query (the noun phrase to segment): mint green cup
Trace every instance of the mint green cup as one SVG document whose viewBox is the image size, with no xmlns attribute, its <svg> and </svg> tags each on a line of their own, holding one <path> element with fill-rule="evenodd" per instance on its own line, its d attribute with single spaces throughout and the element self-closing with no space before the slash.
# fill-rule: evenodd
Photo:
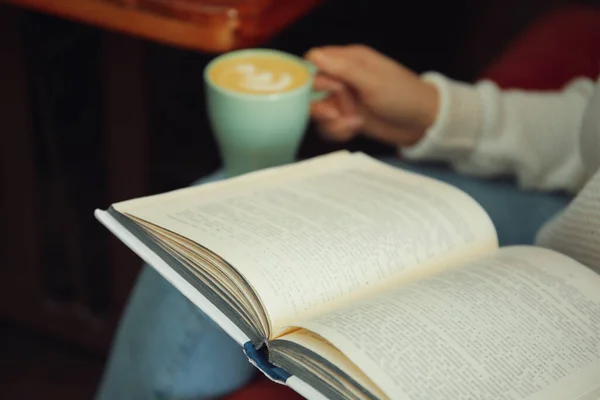
<svg viewBox="0 0 600 400">
<path fill-rule="evenodd" d="M 260 169 L 287 164 L 294 161 L 309 121 L 313 79 L 315 68 L 300 57 L 274 50 L 260 49 L 250 49 L 230 52 L 215 58 L 206 66 L 204 73 L 209 121 L 218 144 L 226 173 L 231 177 Z M 311 77 L 304 85 L 293 90 L 270 94 L 250 94 L 231 90 L 218 86 L 209 79 L 212 67 L 222 60 L 242 56 L 247 54 L 276 56 L 291 60 L 306 67 Z"/>
</svg>

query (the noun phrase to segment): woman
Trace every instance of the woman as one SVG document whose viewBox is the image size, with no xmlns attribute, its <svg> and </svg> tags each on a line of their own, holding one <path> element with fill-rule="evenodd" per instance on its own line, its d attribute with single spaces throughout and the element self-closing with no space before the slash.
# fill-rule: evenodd
<svg viewBox="0 0 600 400">
<path fill-rule="evenodd" d="M 328 90 L 331 94 L 327 99 L 313 106 L 312 115 L 324 134 L 335 140 L 349 140 L 360 133 L 397 147 L 403 158 L 413 161 L 435 160 L 449 163 L 457 173 L 407 164 L 400 165 L 448 181 L 467 191 L 484 206 L 496 224 L 501 244 L 531 242 L 541 224 L 568 202 L 567 198 L 526 193 L 499 182 L 482 182 L 466 176 L 491 177 L 508 175 L 516 177 L 521 188 L 539 191 L 566 191 L 577 195 L 557 218 L 545 225 L 537 235 L 537 243 L 560 251 L 600 272 L 600 133 L 600 84 L 588 79 L 575 79 L 563 91 L 546 93 L 501 90 L 489 81 L 473 85 L 455 82 L 435 72 L 419 76 L 384 55 L 363 46 L 315 48 L 306 55 L 321 71 L 315 82 L 316 90 Z M 219 396 L 232 391 L 247 383 L 255 373 L 238 346 L 179 293 L 147 267 L 139 280 L 120 328 L 99 394 L 99 399 L 198 399 Z"/>
</svg>

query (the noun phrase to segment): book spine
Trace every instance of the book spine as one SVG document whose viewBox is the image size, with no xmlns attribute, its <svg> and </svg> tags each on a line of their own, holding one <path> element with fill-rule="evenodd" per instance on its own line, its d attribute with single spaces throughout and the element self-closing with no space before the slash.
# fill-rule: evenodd
<svg viewBox="0 0 600 400">
<path fill-rule="evenodd" d="M 262 346 L 259 350 L 254 346 L 250 340 L 243 345 L 244 351 L 250 362 L 262 372 L 269 379 L 278 383 L 285 384 L 286 382 L 291 376 L 287 371 L 274 365 L 269 362 L 268 351 L 267 346 Z"/>
</svg>

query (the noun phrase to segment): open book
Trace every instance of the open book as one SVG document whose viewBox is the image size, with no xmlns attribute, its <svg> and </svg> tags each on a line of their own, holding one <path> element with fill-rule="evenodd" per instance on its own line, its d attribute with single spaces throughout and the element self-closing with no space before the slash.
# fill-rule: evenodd
<svg viewBox="0 0 600 400">
<path fill-rule="evenodd" d="M 447 184 L 388 166 L 360 153 L 339 152 L 278 168 L 273 168 L 214 183 L 114 204 L 108 211 L 96 211 L 96 217 L 218 323 L 249 352 L 268 356 L 268 362 L 253 361 L 271 366 L 270 376 L 283 381 L 291 375 L 306 385 L 294 387 L 305 396 L 347 399 L 596 399 L 600 397 L 600 276 L 572 259 L 553 251 L 532 247 L 498 248 L 494 226 L 484 210 L 465 193 Z"/>
</svg>

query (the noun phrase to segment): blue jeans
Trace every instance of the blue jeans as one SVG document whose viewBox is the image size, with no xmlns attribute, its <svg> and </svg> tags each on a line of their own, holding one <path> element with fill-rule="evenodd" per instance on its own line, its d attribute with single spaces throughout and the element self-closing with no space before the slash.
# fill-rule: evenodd
<svg viewBox="0 0 600 400">
<path fill-rule="evenodd" d="M 242 387 L 254 377 L 255 370 L 246 359 L 240 347 L 228 337 L 199 310 L 151 268 L 145 266 L 132 294 L 115 339 L 112 351 L 98 395 L 98 400 L 145 399 L 177 399 L 186 400 L 218 397 Z M 396 159 L 385 159 L 388 163 L 445 181 L 466 191 L 484 207 L 496 225 L 501 245 L 532 243 L 537 230 L 546 220 L 566 206 L 569 200 L 567 196 L 520 191 L 511 182 L 479 180 L 459 175 L 443 167 L 420 165 L 408 165 Z M 204 182 L 223 178 L 223 174 L 218 173 L 200 181 Z"/>
</svg>

